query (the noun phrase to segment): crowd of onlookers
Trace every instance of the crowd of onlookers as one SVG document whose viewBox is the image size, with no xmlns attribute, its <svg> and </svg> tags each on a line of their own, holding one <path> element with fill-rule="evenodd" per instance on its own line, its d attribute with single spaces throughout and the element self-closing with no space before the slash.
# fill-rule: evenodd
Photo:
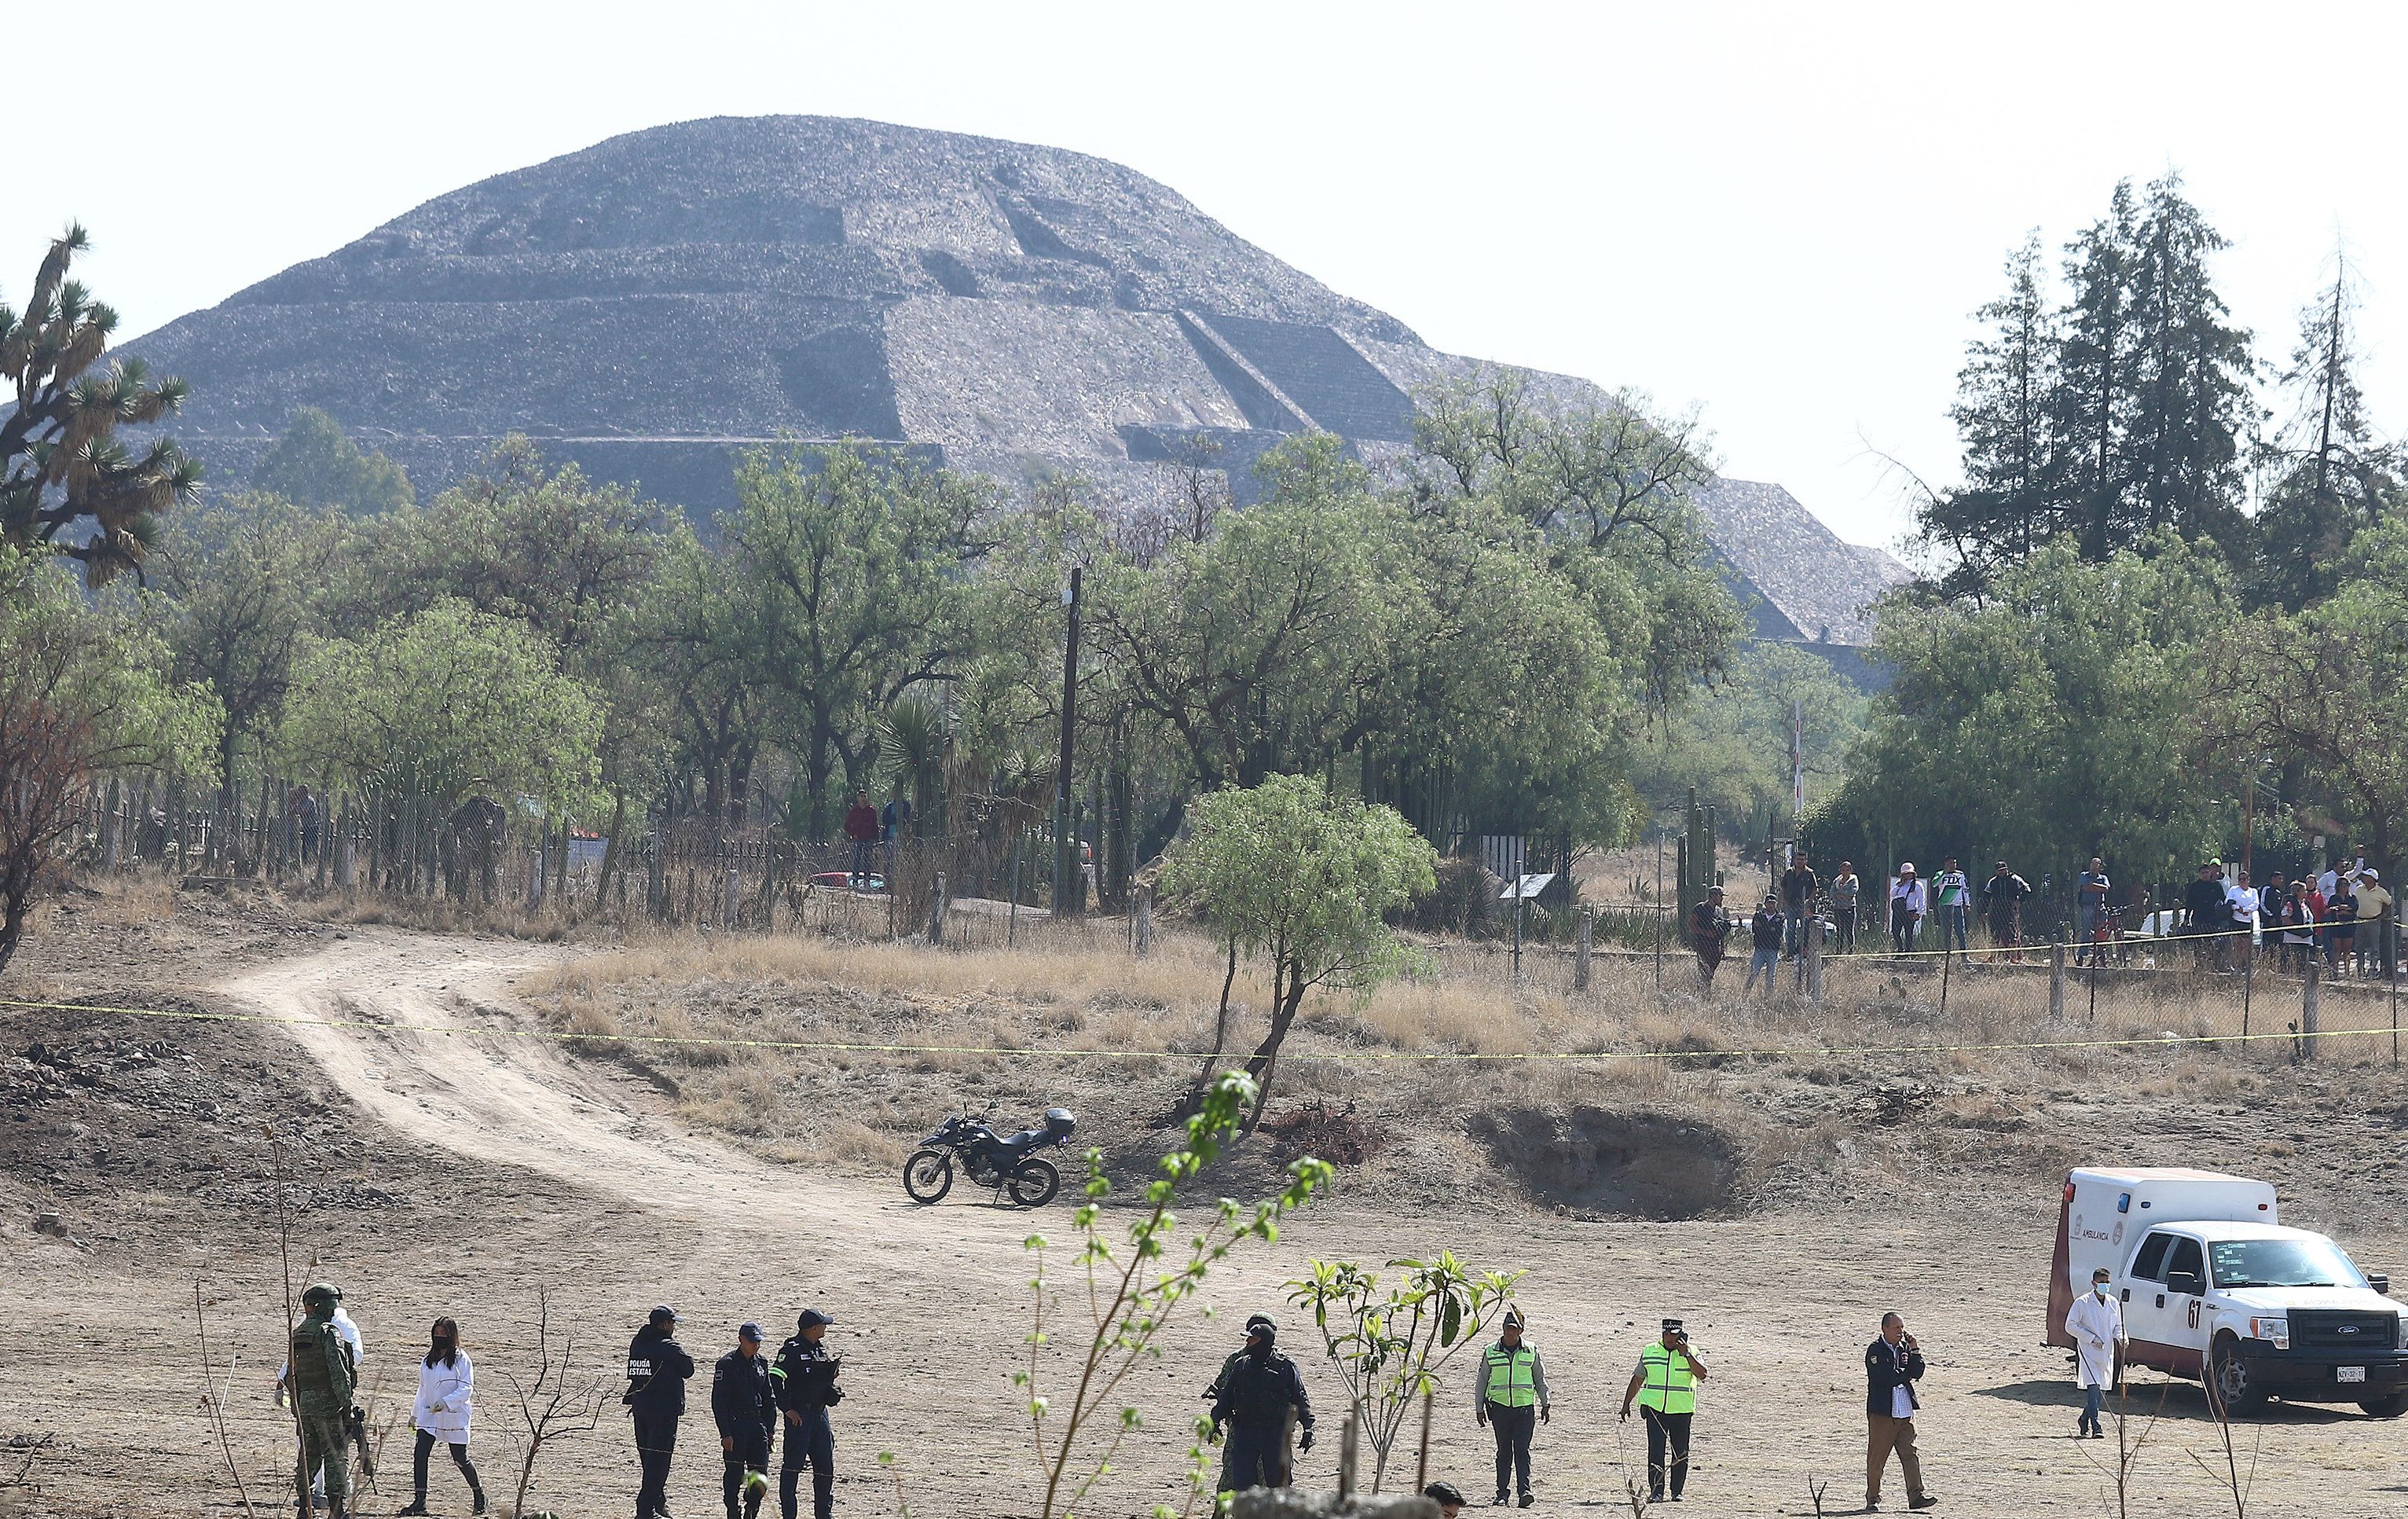
<svg viewBox="0 0 2408 1519">
<path fill-rule="evenodd" d="M 2272 868 L 2262 885 L 2253 883 L 2249 868 L 2215 859 L 2201 863 L 2177 908 L 2158 909 L 2143 885 L 2119 904 L 2101 858 L 2094 856 L 2076 880 L 2073 962 L 2129 963 L 2133 939 L 2189 938 L 2198 968 L 2243 974 L 2259 966 L 2301 975 L 2315 961 L 2328 977 L 2395 975 L 2400 956 L 2397 906 L 2376 869 L 2358 858 L 2293 881 Z M 1923 952 L 1972 957 L 1971 922 L 1980 913 L 1991 959 L 2023 961 L 2025 904 L 2038 893 L 2003 860 L 1977 882 L 1951 856 L 1927 877 L 1909 860 L 1871 889 L 1844 859 L 1827 880 L 1799 849 L 1753 914 L 1733 918 L 1718 886 L 1689 909 L 1685 923 L 1703 986 L 1710 986 L 1733 932 L 1745 931 L 1752 952 L 1743 994 L 1762 979 L 1769 990 L 1782 962 L 1802 959 L 1811 924 L 1823 924 L 1826 953 L 1852 953 L 1885 931 L 1895 954 L 1915 953 L 1929 926 L 1940 941 Z"/>
</svg>

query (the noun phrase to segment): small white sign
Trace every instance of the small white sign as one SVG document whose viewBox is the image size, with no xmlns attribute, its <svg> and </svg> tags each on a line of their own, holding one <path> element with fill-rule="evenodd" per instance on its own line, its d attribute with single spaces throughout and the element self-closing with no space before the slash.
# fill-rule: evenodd
<svg viewBox="0 0 2408 1519">
<path fill-rule="evenodd" d="M 1556 877 L 1555 872 L 1525 874 L 1509 883 L 1500 895 L 1500 900 L 1528 899 L 1536 896 Z"/>
</svg>

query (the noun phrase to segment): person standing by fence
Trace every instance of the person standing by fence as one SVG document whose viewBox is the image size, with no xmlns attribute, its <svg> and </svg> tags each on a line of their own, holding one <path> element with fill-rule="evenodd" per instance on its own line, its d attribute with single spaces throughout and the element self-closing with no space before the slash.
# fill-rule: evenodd
<svg viewBox="0 0 2408 1519">
<path fill-rule="evenodd" d="M 1853 870 L 1852 862 L 1842 860 L 1829 883 L 1829 894 L 1840 953 L 1844 953 L 1853 952 L 1862 881 Z"/>
<path fill-rule="evenodd" d="M 2209 862 L 2199 865 L 2196 877 L 2186 888 L 2184 905 L 2187 931 L 2194 940 L 2195 968 L 2203 972 L 2217 967 L 2223 934 L 2230 917 L 2218 863 Z"/>
<path fill-rule="evenodd" d="M 2010 870 L 2006 862 L 2000 860 L 1984 888 L 1988 932 L 1995 950 L 2007 949 L 2009 961 L 2021 963 L 2020 907 L 2023 900 L 2031 895 L 2032 888 L 2024 879 Z"/>
<path fill-rule="evenodd" d="M 850 845 L 851 860 L 851 885 L 858 889 L 874 867 L 876 846 L 882 830 L 878 810 L 871 804 L 867 791 L 861 790 L 845 816 L 844 832 Z"/>
<path fill-rule="evenodd" d="M 2090 953 L 2099 949 L 2100 928 L 2106 912 L 2112 883 L 2103 869 L 2103 858 L 2093 855 L 2087 868 L 2079 875 L 2077 886 L 2077 918 L 2079 928 L 2075 964 L 2084 964 Z"/>
<path fill-rule="evenodd" d="M 1769 894 L 1749 924 L 1753 940 L 1750 970 L 1742 990 L 1743 996 L 1752 989 L 1760 971 L 1763 975 L 1769 997 L 1772 993 L 1783 949 L 1784 919 L 1777 897 Z"/>
<path fill-rule="evenodd" d="M 1723 908 L 1724 891 L 1719 885 L 1708 888 L 1706 899 L 1692 909 L 1688 921 L 1688 929 L 1697 960 L 1700 993 L 1710 992 L 1715 973 L 1724 957 L 1727 940 L 1732 925 Z"/>
<path fill-rule="evenodd" d="M 1928 882 L 1932 910 L 1942 935 L 1941 948 L 1943 954 L 1952 951 L 1970 956 L 1969 926 L 1971 894 L 1969 879 L 1961 869 L 1956 856 L 1943 859 L 1942 870 Z"/>
<path fill-rule="evenodd" d="M 2324 937 L 2328 974 L 2336 978 L 2346 975 L 2352 967 L 2358 926 L 2358 906 L 2352 877 L 2344 876 L 2337 882 L 2333 893 L 2329 896 L 2324 914 Z"/>
<path fill-rule="evenodd" d="M 1926 882 L 1917 877 L 1912 861 L 1900 863 L 1898 875 L 1892 880 L 1888 895 L 1890 933 L 1896 953 L 1903 956 L 1914 950 L 1917 927 L 1928 910 L 1928 896 Z"/>
<path fill-rule="evenodd" d="M 2360 871 L 2355 896 L 2358 907 L 2358 950 L 2361 962 L 2361 975 L 2390 975 L 2391 951 L 2389 915 L 2394 898 L 2381 884 L 2379 871 L 2370 867 Z"/>
<path fill-rule="evenodd" d="M 1780 880 L 1780 899 L 1785 928 L 1784 958 L 1797 959 L 1802 954 L 1805 920 L 1815 909 L 1820 891 L 1819 878 L 1812 868 L 1806 852 L 1801 848 L 1795 853 L 1792 865 Z"/>
</svg>

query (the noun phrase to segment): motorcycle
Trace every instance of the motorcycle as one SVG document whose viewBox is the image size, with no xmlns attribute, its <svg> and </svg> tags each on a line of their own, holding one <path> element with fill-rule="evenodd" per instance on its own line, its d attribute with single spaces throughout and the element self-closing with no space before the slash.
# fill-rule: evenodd
<svg viewBox="0 0 2408 1519">
<path fill-rule="evenodd" d="M 1037 1152 L 1066 1147 L 1078 1121 L 1068 1109 L 1046 1109 L 1043 1125 L 1003 1136 L 965 1111 L 945 1121 L 909 1159 L 904 1169 L 905 1191 L 916 1202 L 931 1205 L 942 1199 L 952 1188 L 957 1163 L 974 1183 L 1008 1192 L 1017 1204 L 1034 1208 L 1049 1202 L 1057 1193 L 1061 1179 L 1056 1166 Z"/>
</svg>

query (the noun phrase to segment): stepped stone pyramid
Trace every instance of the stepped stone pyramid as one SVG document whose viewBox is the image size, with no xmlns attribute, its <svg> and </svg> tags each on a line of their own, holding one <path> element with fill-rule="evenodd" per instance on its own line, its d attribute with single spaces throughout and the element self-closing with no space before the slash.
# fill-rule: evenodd
<svg viewBox="0 0 2408 1519">
<path fill-rule="evenodd" d="M 775 117 L 701 120 L 634 133 L 439 196 L 326 256 L 301 264 L 126 346 L 194 387 L 177 432 L 222 484 L 238 484 L 298 407 L 315 406 L 407 466 L 423 495 L 460 477 L 501 434 L 530 433 L 551 455 L 703 515 L 733 505 L 732 454 L 778 435 L 906 441 L 951 466 L 1019 480 L 1046 466 L 1076 471 L 1133 497 L 1166 489 L 1163 465 L 1208 439 L 1240 504 L 1253 497 L 1252 460 L 1297 430 L 1326 428 L 1373 459 L 1410 439 L 1413 386 L 1476 362 L 1433 351 L 1396 318 L 1339 294 L 1234 235 L 1165 186 L 1113 163 L 1054 149 L 846 119 Z M 1756 597 L 1762 637 L 1830 645 L 1837 659 L 1867 638 L 1861 608 L 1905 572 L 1885 553 L 1843 543 L 1779 486 L 1722 480 L 1702 494 L 1713 543 L 1735 582 Z M 1533 376 L 1560 394 L 1602 394 L 1585 380 Z"/>
</svg>

